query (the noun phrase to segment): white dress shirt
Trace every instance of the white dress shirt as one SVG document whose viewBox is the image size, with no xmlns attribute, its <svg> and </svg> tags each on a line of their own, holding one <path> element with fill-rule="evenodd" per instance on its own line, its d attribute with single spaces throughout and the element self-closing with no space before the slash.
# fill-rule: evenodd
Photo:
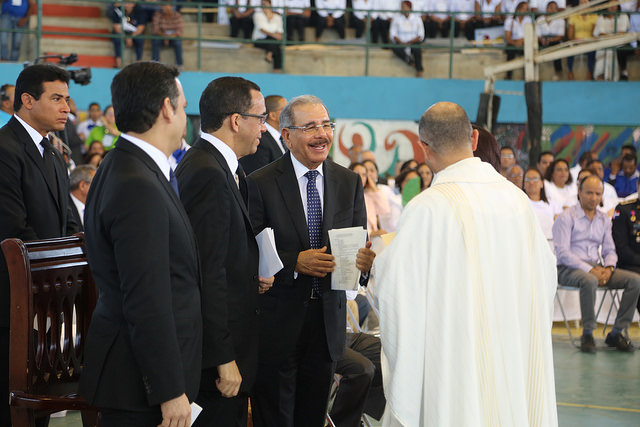
<svg viewBox="0 0 640 427">
<path fill-rule="evenodd" d="M 308 221 L 307 204 L 307 186 L 308 178 L 304 175 L 310 170 L 296 159 L 292 152 L 291 158 L 295 174 L 298 182 L 300 194 L 305 215 L 305 220 Z M 316 187 L 319 195 L 322 212 L 324 208 L 324 196 L 323 163 L 316 169 L 319 173 L 316 177 Z"/>
<path fill-rule="evenodd" d="M 265 127 L 266 125 L 267 130 L 276 142 L 277 145 L 283 154 L 286 152 L 286 148 L 284 147 L 283 143 L 280 138 L 281 138 L 281 133 L 276 129 L 268 123 L 265 122 Z"/>
<path fill-rule="evenodd" d="M 340 10 L 346 8 L 346 0 L 316 0 L 315 4 L 318 9 L 332 9 L 330 10 L 317 10 L 318 15 L 322 17 L 326 17 L 330 14 L 335 18 L 341 18 L 344 14 L 344 10 Z"/>
<path fill-rule="evenodd" d="M 303 14 L 304 10 L 310 8 L 310 0 L 284 0 L 284 4 L 288 9 L 289 12 L 296 14 Z"/>
<path fill-rule="evenodd" d="M 423 23 L 418 14 L 410 14 L 408 18 L 402 14 L 396 14 L 393 19 L 390 28 L 390 38 L 395 42 L 396 36 L 402 43 L 406 43 L 418 37 L 422 40 L 424 39 L 424 28 Z"/>
<path fill-rule="evenodd" d="M 526 24 L 532 22 L 530 16 L 523 16 L 522 20 L 516 19 L 520 17 L 517 17 L 509 16 L 506 20 L 504 24 L 504 28 L 505 32 L 510 31 L 512 40 L 519 40 L 524 39 L 524 29 Z"/>
<path fill-rule="evenodd" d="M 271 20 L 269 20 L 261 9 L 257 9 L 253 16 L 254 27 L 252 35 L 252 40 L 259 40 L 264 39 L 268 36 L 262 30 L 266 31 L 270 33 L 283 34 L 283 17 L 277 14 L 273 14 Z"/>
<path fill-rule="evenodd" d="M 362 20 L 366 19 L 367 14 L 366 10 L 371 10 L 373 7 L 373 0 L 352 0 L 352 6 L 354 10 L 353 14 L 357 19 Z"/>
<path fill-rule="evenodd" d="M 464 13 L 460 13 L 455 15 L 455 19 L 461 21 L 465 21 L 469 19 L 474 16 L 475 8 L 475 0 L 453 0 L 452 3 L 453 11 L 460 12 L 466 12 Z"/>
<path fill-rule="evenodd" d="M 125 133 L 121 134 L 121 136 L 145 152 L 157 165 L 167 180 L 168 182 L 170 179 L 170 171 L 171 169 L 168 158 L 161 150 L 149 143 L 143 140 Z"/>
<path fill-rule="evenodd" d="M 40 144 L 44 137 L 36 130 L 16 114 L 13 116 L 20 122 L 27 132 L 33 141 L 36 147 L 42 156 L 44 152 L 44 147 Z"/>
<path fill-rule="evenodd" d="M 85 204 L 83 203 L 77 198 L 72 194 L 70 193 L 71 200 L 72 200 L 77 210 L 82 225 L 84 226 L 84 218 Z"/>
</svg>

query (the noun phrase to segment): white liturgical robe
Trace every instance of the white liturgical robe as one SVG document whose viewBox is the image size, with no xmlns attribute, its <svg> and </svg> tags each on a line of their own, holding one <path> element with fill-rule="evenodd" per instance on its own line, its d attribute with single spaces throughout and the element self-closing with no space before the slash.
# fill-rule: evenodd
<svg viewBox="0 0 640 427">
<path fill-rule="evenodd" d="M 511 184 L 489 165 L 476 158 L 468 158 L 449 166 L 436 175 L 430 188 L 418 195 L 404 208 L 394 240 L 375 260 L 374 269 L 376 288 L 379 299 L 384 389 L 388 404 L 383 426 L 557 426 L 551 334 L 553 301 L 557 282 L 555 259 L 524 192 Z"/>
</svg>

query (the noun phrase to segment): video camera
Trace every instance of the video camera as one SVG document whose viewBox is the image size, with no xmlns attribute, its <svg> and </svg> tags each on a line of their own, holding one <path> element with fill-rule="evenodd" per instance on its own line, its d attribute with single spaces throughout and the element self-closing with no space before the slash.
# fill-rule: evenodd
<svg viewBox="0 0 640 427">
<path fill-rule="evenodd" d="M 32 65 L 46 62 L 47 59 L 58 59 L 58 65 L 66 69 L 66 67 L 78 61 L 78 54 L 72 53 L 67 56 L 59 55 L 44 55 L 37 58 L 31 63 L 27 62 L 24 65 L 25 68 Z M 90 68 L 84 67 L 79 69 L 69 70 L 71 80 L 80 85 L 86 85 L 90 83 L 92 75 Z"/>
</svg>

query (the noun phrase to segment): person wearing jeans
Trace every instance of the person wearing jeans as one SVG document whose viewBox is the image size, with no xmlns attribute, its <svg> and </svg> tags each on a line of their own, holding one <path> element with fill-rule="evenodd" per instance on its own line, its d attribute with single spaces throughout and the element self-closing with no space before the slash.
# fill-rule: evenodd
<svg viewBox="0 0 640 427">
<path fill-rule="evenodd" d="M 0 27 L 6 31 L 0 32 L 0 58 L 4 61 L 18 61 L 20 53 L 21 44 L 23 36 L 22 32 L 12 32 L 7 30 L 27 29 L 29 18 L 36 5 L 35 0 L 20 0 L 18 1 L 10 0 L 3 1 L 0 17 Z M 11 43 L 9 42 L 10 34 L 12 34 L 11 39 Z"/>
</svg>

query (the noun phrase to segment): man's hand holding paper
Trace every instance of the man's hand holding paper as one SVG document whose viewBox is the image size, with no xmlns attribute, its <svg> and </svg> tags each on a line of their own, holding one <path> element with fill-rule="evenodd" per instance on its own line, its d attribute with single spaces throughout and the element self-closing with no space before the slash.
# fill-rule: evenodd
<svg viewBox="0 0 640 427">
<path fill-rule="evenodd" d="M 321 278 L 334 271 L 335 267 L 334 257 L 332 254 L 326 253 L 327 247 L 325 246 L 319 249 L 311 249 L 300 252 L 298 256 L 295 271 L 301 274 L 303 274 Z"/>
</svg>

